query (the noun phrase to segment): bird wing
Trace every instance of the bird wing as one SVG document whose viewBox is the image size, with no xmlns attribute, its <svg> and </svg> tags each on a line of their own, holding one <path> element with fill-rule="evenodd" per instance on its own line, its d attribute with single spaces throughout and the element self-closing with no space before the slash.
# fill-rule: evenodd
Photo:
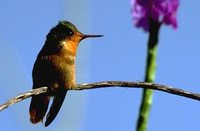
<svg viewBox="0 0 200 131">
<path fill-rule="evenodd" d="M 51 80 L 49 75 L 51 68 L 50 69 L 51 65 L 50 63 L 47 59 L 43 59 L 37 58 L 34 65 L 32 74 L 33 80 L 33 89 L 38 88 L 45 86 L 51 85 L 50 84 Z M 47 94 L 39 94 L 41 95 L 34 96 L 32 97 L 29 109 L 30 117 L 30 121 L 35 124 L 43 120 L 44 117 L 47 111 L 50 98 L 51 97 Z"/>
</svg>

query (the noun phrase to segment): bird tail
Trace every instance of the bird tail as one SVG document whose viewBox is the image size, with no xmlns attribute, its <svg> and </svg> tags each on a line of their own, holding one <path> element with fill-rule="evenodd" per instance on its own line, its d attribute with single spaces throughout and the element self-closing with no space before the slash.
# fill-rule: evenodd
<svg viewBox="0 0 200 131">
<path fill-rule="evenodd" d="M 58 113 L 61 107 L 67 92 L 62 90 L 57 92 L 56 93 L 54 97 L 53 102 L 47 115 L 46 118 L 45 126 L 46 126 L 50 125 L 53 120 L 54 120 Z"/>
<path fill-rule="evenodd" d="M 44 117 L 48 108 L 49 100 L 50 100 L 50 96 L 44 94 L 40 94 L 42 95 L 33 96 L 31 102 L 29 110 L 30 116 L 30 121 L 34 124 L 35 124 L 43 120 Z"/>
</svg>

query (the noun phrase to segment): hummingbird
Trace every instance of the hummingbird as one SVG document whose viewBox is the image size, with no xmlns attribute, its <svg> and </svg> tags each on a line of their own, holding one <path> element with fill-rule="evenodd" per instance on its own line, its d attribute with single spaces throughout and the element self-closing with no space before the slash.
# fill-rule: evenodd
<svg viewBox="0 0 200 131">
<path fill-rule="evenodd" d="M 45 43 L 43 47 L 39 53 L 35 61 L 32 72 L 33 84 L 33 89 L 39 88 L 44 86 L 54 90 L 56 90 L 54 94 L 47 93 L 38 95 L 32 97 L 29 109 L 30 121 L 34 124 L 39 122 L 43 122 L 44 117 L 46 116 L 45 127 L 51 124 L 51 123 L 55 118 L 59 111 L 66 96 L 67 90 L 74 88 L 76 84 L 75 75 L 75 62 L 77 50 L 80 41 L 87 38 L 101 37 L 104 35 L 86 35 L 82 33 L 71 23 L 67 21 L 59 21 L 57 25 L 51 29 L 49 33 L 47 34 Z M 49 110 L 47 114 L 49 102 L 52 97 L 53 101 Z"/>
</svg>

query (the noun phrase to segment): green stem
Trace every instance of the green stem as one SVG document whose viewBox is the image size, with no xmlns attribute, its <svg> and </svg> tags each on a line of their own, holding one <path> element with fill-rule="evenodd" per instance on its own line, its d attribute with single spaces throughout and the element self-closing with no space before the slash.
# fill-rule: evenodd
<svg viewBox="0 0 200 131">
<path fill-rule="evenodd" d="M 158 36 L 160 25 L 160 23 L 152 20 L 151 18 L 150 20 L 149 39 L 148 43 L 147 60 L 146 68 L 145 79 L 146 82 L 154 82 L 155 78 L 156 70 L 156 60 L 157 52 L 158 40 Z M 152 104 L 153 94 L 153 90 L 149 89 L 144 89 L 143 92 L 142 101 L 140 107 L 139 118 L 138 116 L 137 126 L 136 130 L 139 131 L 146 131 L 147 129 L 147 124 L 149 116 L 150 109 Z"/>
</svg>

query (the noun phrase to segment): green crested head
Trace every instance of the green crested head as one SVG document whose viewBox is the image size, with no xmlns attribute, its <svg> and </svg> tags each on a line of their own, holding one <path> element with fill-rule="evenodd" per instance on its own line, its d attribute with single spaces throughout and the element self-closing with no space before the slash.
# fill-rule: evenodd
<svg viewBox="0 0 200 131">
<path fill-rule="evenodd" d="M 75 40 L 77 36 L 78 38 L 78 42 L 80 42 L 80 40 L 87 38 L 98 37 L 102 37 L 102 35 L 85 35 L 78 31 L 76 27 L 70 22 L 66 21 L 59 21 L 58 26 L 57 24 L 54 28 L 53 27 L 50 31 L 47 36 L 47 41 L 49 41 L 49 40 L 53 42 L 60 42 L 64 40 L 69 39 L 73 37 Z"/>
<path fill-rule="evenodd" d="M 65 39 L 70 37 L 74 35 L 76 33 L 74 32 L 79 32 L 75 26 L 71 23 L 67 21 L 59 21 L 59 22 L 55 27 L 51 29 L 47 36 L 47 40 L 50 40 L 57 41 L 57 42 L 65 40 Z"/>
<path fill-rule="evenodd" d="M 59 21 L 57 25 L 51 29 L 47 36 L 46 37 L 46 41 L 44 47 L 43 46 L 44 50 L 43 53 L 49 53 L 49 54 L 57 52 L 64 46 L 64 42 L 65 44 L 66 45 L 73 45 L 70 47 L 74 47 L 78 46 L 79 42 L 82 40 L 87 38 L 102 37 L 102 35 L 88 35 L 84 34 L 77 30 L 77 29 L 71 22 L 65 21 Z"/>
<path fill-rule="evenodd" d="M 68 28 L 72 30 L 73 31 L 79 31 L 77 29 L 71 22 L 63 20 L 64 21 L 59 21 L 58 25 L 56 26 L 62 26 L 64 28 Z"/>
</svg>

